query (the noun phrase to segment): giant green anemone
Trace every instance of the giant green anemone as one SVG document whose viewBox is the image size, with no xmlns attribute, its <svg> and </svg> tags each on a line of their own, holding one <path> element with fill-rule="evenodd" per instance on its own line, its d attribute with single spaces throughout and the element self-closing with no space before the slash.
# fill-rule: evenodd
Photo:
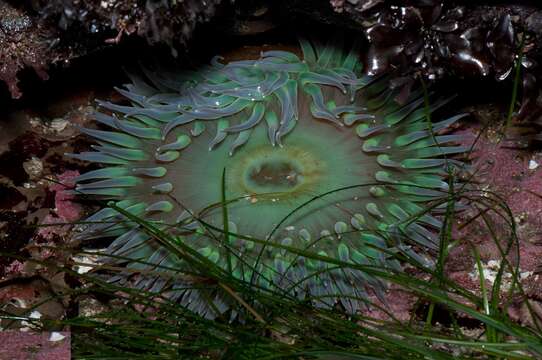
<svg viewBox="0 0 542 360">
<path fill-rule="evenodd" d="M 400 252 L 415 256 L 421 251 L 437 249 L 440 221 L 424 211 L 429 203 L 444 198 L 448 189 L 446 155 L 464 152 L 464 147 L 454 146 L 456 135 L 442 135 L 442 131 L 459 119 L 461 114 L 430 125 L 427 114 L 446 102 L 440 100 L 427 109 L 421 92 L 413 92 L 407 101 L 400 104 L 396 101 L 399 90 L 391 89 L 388 77 L 372 78 L 361 75 L 362 67 L 355 45 L 349 52 L 331 44 L 324 45 L 301 40 L 302 57 L 287 51 L 266 51 L 256 60 L 233 61 L 223 65 L 221 57 L 214 58 L 210 65 L 193 72 L 144 71 L 145 76 L 132 76 L 133 83 L 118 91 L 132 103 L 126 106 L 100 101 L 101 110 L 94 117 L 106 130 L 83 128 L 82 132 L 95 139 L 94 151 L 70 156 L 104 166 L 77 177 L 77 193 L 112 200 L 117 207 L 144 219 L 233 275 L 259 288 L 276 289 L 319 306 L 331 306 L 339 301 L 349 312 L 355 312 L 370 291 L 381 291 L 384 284 L 363 271 L 337 267 L 323 261 L 321 256 L 349 263 L 396 269 L 400 266 L 392 254 Z M 155 292 L 166 291 L 170 298 L 207 317 L 215 317 L 228 310 L 232 302 L 211 286 L 191 285 L 193 281 L 172 269 L 190 269 L 190 264 L 170 252 L 136 222 L 129 221 L 112 207 L 106 207 L 90 217 L 83 238 L 116 237 L 106 250 L 116 262 L 126 264 L 126 272 L 110 279 Z M 315 259 L 306 254 L 318 254 L 321 258 Z M 135 272 L 140 274 L 134 279 L 129 277 Z"/>
</svg>

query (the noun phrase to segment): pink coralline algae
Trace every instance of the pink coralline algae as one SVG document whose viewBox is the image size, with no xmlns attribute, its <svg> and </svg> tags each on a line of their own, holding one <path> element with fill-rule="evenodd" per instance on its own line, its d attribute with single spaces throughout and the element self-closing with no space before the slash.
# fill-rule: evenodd
<svg viewBox="0 0 542 360">
<path fill-rule="evenodd" d="M 58 182 L 53 184 L 49 187 L 50 191 L 55 192 L 55 203 L 56 215 L 48 214 L 42 222 L 42 225 L 54 224 L 58 224 L 60 225 L 45 226 L 41 227 L 37 235 L 47 240 L 51 240 L 56 235 L 61 235 L 65 233 L 69 230 L 70 226 L 64 224 L 76 221 L 81 218 L 81 206 L 74 201 L 75 195 L 70 193 L 69 190 L 73 189 L 75 185 L 73 179 L 79 175 L 78 171 L 69 170 L 57 176 Z"/>
<path fill-rule="evenodd" d="M 477 142 L 471 155 L 473 159 L 472 165 L 476 172 L 477 180 L 485 185 L 483 190 L 497 194 L 505 201 L 514 216 L 517 227 L 517 233 L 525 246 L 536 244 L 542 240 L 540 230 L 542 226 L 541 210 L 542 206 L 542 167 L 528 168 L 533 156 L 539 156 L 523 150 L 506 148 L 500 143 L 493 142 L 482 136 Z M 476 129 L 461 132 L 464 146 L 470 146 L 477 136 Z"/>
<path fill-rule="evenodd" d="M 9 274 L 20 274 L 22 271 L 24 266 L 25 265 L 18 260 L 14 260 L 6 269 L 6 273 Z"/>
<path fill-rule="evenodd" d="M 507 258 L 512 265 L 519 265 L 519 276 L 524 286 L 537 279 L 537 273 L 542 265 L 540 259 L 542 255 L 542 219 L 541 215 L 542 203 L 542 168 L 529 166 L 540 156 L 524 150 L 507 148 L 500 142 L 481 136 L 476 141 L 471 157 L 473 158 L 472 165 L 477 180 L 480 184 L 480 194 L 482 198 L 493 199 L 498 194 L 501 204 L 506 204 L 510 211 L 515 225 L 515 232 L 519 244 L 508 253 Z M 479 204 L 478 209 L 474 207 L 459 216 L 459 225 L 454 231 L 454 238 L 462 240 L 461 244 L 451 251 L 447 265 L 449 276 L 466 288 L 478 288 L 478 280 L 473 279 L 472 274 L 476 274 L 474 258 L 462 255 L 472 252 L 472 245 L 477 247 L 483 264 L 499 263 L 502 256 L 500 249 L 484 221 L 481 217 L 472 222 L 467 222 L 471 217 L 475 217 L 482 209 Z M 505 248 L 510 238 L 511 228 L 507 221 L 511 221 L 505 211 L 496 207 L 505 217 L 498 216 L 495 211 L 489 211 L 486 218 L 495 232 L 501 248 Z M 463 136 L 462 145 L 469 146 L 476 139 L 479 128 L 474 128 L 458 132 Z M 534 295 L 542 296 L 542 293 Z"/>
<path fill-rule="evenodd" d="M 78 171 L 69 170 L 58 176 L 58 182 L 50 186 L 50 190 L 55 192 L 55 205 L 57 216 L 69 222 L 77 221 L 81 215 L 81 209 L 80 205 L 72 201 L 76 196 L 68 191 L 66 191 L 75 187 L 74 178 L 80 175 Z"/>
</svg>

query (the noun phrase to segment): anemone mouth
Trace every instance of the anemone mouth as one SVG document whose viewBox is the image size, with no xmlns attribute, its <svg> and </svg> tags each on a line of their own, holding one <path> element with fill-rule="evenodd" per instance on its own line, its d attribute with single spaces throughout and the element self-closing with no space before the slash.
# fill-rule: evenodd
<svg viewBox="0 0 542 360">
<path fill-rule="evenodd" d="M 244 187 L 249 193 L 272 192 L 290 193 L 304 184 L 304 178 L 307 174 L 307 170 L 306 161 L 300 164 L 287 158 L 270 159 L 265 155 L 263 160 L 256 161 L 245 170 L 244 183 Z"/>
<path fill-rule="evenodd" d="M 239 158 L 240 166 L 232 166 L 233 175 L 239 178 L 229 180 L 238 182 L 242 192 L 254 198 L 266 194 L 270 199 L 285 200 L 295 198 L 309 189 L 314 184 L 322 181 L 321 176 L 325 170 L 318 167 L 322 162 L 315 159 L 313 155 L 301 148 L 290 146 L 288 148 L 276 149 L 263 148 L 257 149 L 245 159 Z"/>
<path fill-rule="evenodd" d="M 387 254 L 399 251 L 416 255 L 409 246 L 413 244 L 422 249 L 437 249 L 438 237 L 428 228 L 440 229 L 440 221 L 425 213 L 423 206 L 446 195 L 445 166 L 460 163 L 443 159 L 444 155 L 464 152 L 465 148 L 448 145 L 458 137 L 438 134 L 463 115 L 429 125 L 425 115 L 446 102 L 437 102 L 429 109 L 424 109 L 420 92 L 414 92 L 405 104 L 395 102 L 397 91 L 389 88 L 386 76 L 378 79 L 362 76 L 355 46 L 348 53 L 332 45 L 316 46 L 302 40 L 303 60 L 293 53 L 278 51 L 263 52 L 261 59 L 238 61 L 222 64 L 215 59 L 210 67 L 191 74 L 173 74 L 146 72 L 146 81 L 136 77 L 121 93 L 133 102 L 131 107 L 102 102 L 101 106 L 111 112 L 96 112 L 96 120 L 109 127 L 110 131 L 86 129 L 81 131 L 99 140 L 94 152 L 71 155 L 79 159 L 106 164 L 104 168 L 81 175 L 77 180 L 77 192 L 114 199 L 118 206 L 133 214 L 156 221 L 157 226 L 239 278 L 265 288 L 277 288 L 302 298 L 318 297 L 317 305 L 330 306 L 338 300 L 352 313 L 363 303 L 367 287 L 379 292 L 384 286 L 380 281 L 357 270 L 324 270 L 327 263 L 285 251 L 284 246 L 356 264 L 398 268 L 398 261 Z M 112 208 L 105 208 L 90 217 L 91 221 L 107 221 L 88 228 L 82 237 L 117 237 L 107 250 L 113 256 L 145 261 L 125 265 L 136 270 L 155 270 L 159 267 L 186 268 L 187 264 L 167 251 L 134 223 L 128 222 Z M 227 310 L 226 300 L 211 289 L 190 289 L 182 278 L 141 275 L 135 286 L 153 291 L 171 289 L 170 296 L 205 316 L 214 317 Z M 225 228 L 222 198 L 227 198 L 229 235 L 215 230 Z M 205 298 L 214 300 L 218 307 L 205 305 Z M 391 236 L 398 227 L 404 237 Z M 126 281 L 126 276 L 118 276 L 117 281 Z"/>
</svg>

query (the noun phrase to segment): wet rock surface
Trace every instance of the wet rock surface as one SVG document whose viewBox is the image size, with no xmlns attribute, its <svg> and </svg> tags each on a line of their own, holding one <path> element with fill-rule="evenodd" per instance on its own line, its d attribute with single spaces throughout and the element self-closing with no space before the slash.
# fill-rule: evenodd
<svg viewBox="0 0 542 360">
<path fill-rule="evenodd" d="M 46 69 L 50 57 L 47 46 L 47 31 L 42 24 L 38 23 L 28 15 L 25 11 L 12 6 L 4 1 L 0 1 L 0 80 L 6 83 L 10 93 L 13 98 L 19 98 L 22 94 L 18 86 L 18 80 L 17 75 L 19 71 L 26 67 L 33 68 L 42 79 L 47 79 Z"/>
<path fill-rule="evenodd" d="M 70 67 L 73 60 L 114 48 L 130 48 L 132 52 L 156 52 L 154 45 L 175 56 L 187 50 L 196 28 L 202 25 L 217 37 L 223 37 L 229 34 L 257 34 L 271 29 L 275 26 L 268 18 L 268 7 L 264 1 L 238 1 L 238 6 L 231 5 L 236 2 L 217 0 L 162 1 L 152 0 L 122 0 L 88 1 L 58 0 L 48 1 L 17 1 L 1 0 L 0 5 L 0 80 L 6 84 L 8 92 L 4 93 L 0 92 L 0 100 L 4 97 L 20 98 L 25 90 L 21 83 L 24 69 L 32 69 L 42 79 L 47 79 L 49 71 L 58 67 Z M 216 17 L 220 19 L 211 26 L 207 24 Z"/>
<path fill-rule="evenodd" d="M 370 71 L 376 73 L 392 66 L 415 70 L 432 79 L 446 75 L 473 76 L 494 76 L 499 79 L 508 77 L 516 55 L 520 50 L 535 62 L 524 62 L 528 69 L 540 61 L 542 38 L 542 8 L 534 1 L 506 1 L 490 4 L 480 1 L 461 1 L 411 0 L 404 2 L 389 0 L 344 0 L 244 1 L 226 2 L 219 0 L 198 1 L 112 0 L 91 2 L 67 0 L 39 1 L 16 1 L 1 0 L 0 5 L 0 64 L 2 68 L 0 79 L 6 82 L 13 97 L 21 97 L 17 74 L 24 67 L 34 68 L 40 77 L 47 78 L 47 68 L 56 64 L 67 64 L 75 58 L 111 47 L 122 46 L 136 39 L 142 39 L 134 45 L 144 52 L 145 44 L 165 46 L 175 55 L 189 48 L 196 28 L 205 28 L 219 38 L 234 34 L 252 35 L 268 31 L 278 26 L 292 21 L 299 23 L 299 30 L 303 31 L 308 17 L 319 23 L 329 24 L 356 31 L 372 45 L 369 54 Z"/>
</svg>

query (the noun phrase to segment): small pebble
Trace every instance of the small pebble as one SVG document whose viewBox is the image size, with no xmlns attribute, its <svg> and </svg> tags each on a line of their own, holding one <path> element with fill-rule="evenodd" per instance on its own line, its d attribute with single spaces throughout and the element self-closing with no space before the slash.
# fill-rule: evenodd
<svg viewBox="0 0 542 360">
<path fill-rule="evenodd" d="M 35 178 L 40 176 L 43 170 L 43 166 L 42 162 L 39 158 L 35 157 L 32 157 L 31 159 L 23 163 L 23 167 L 25 171 L 30 177 L 34 177 Z"/>
<path fill-rule="evenodd" d="M 528 166 L 529 170 L 534 170 L 538 168 L 539 167 L 539 163 L 538 162 L 534 160 L 530 160 Z"/>
<path fill-rule="evenodd" d="M 54 131 L 55 132 L 60 132 L 64 130 L 68 124 L 69 122 L 66 120 L 61 118 L 57 118 L 57 119 L 52 120 L 50 124 L 49 125 L 50 129 Z"/>
</svg>

